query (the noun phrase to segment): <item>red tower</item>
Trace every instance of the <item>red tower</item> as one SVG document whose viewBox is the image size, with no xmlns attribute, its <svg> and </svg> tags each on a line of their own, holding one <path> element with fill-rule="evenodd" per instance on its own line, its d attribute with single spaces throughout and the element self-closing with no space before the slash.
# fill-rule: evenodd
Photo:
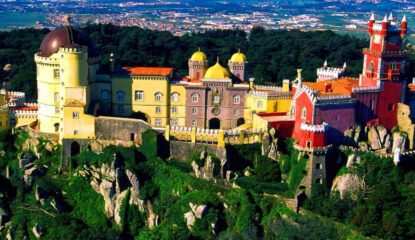
<svg viewBox="0 0 415 240">
<path fill-rule="evenodd" d="M 401 101 L 403 81 L 400 74 L 404 71 L 405 61 L 407 53 L 401 50 L 402 46 L 402 42 L 407 30 L 406 16 L 403 17 L 400 25 L 394 21 L 392 14 L 388 18 L 385 16 L 382 22 L 375 21 L 373 13 L 369 23 L 368 31 L 370 36 L 370 48 L 363 49 L 364 58 L 363 71 L 360 77 L 360 86 L 376 87 L 380 87 L 378 106 L 376 114 L 380 123 L 390 129 L 396 124 L 396 113 L 397 103 Z"/>
</svg>

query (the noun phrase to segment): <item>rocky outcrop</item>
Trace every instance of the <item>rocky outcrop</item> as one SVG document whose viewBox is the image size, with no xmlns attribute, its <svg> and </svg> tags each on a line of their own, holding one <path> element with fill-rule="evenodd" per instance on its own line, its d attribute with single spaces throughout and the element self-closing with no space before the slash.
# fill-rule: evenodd
<svg viewBox="0 0 415 240">
<path fill-rule="evenodd" d="M 394 154 L 396 149 L 400 149 L 401 154 L 403 152 L 404 152 L 406 144 L 408 141 L 408 136 L 406 133 L 402 132 L 394 132 L 393 135 L 392 154 L 393 152 Z"/>
<path fill-rule="evenodd" d="M 361 160 L 360 156 L 356 156 L 356 154 L 352 154 L 348 156 L 346 167 L 348 168 L 352 168 L 354 164 L 360 164 Z"/>
<path fill-rule="evenodd" d="M 361 141 L 362 129 L 360 125 L 352 125 L 349 129 L 345 131 L 344 136 L 343 142 L 344 144 L 349 146 L 353 146 L 357 147 L 360 141 Z"/>
<path fill-rule="evenodd" d="M 128 192 L 130 192 L 130 196 L 128 200 L 128 204 L 138 206 L 140 211 L 145 211 L 148 217 L 147 222 L 147 227 L 153 227 L 159 225 L 159 216 L 154 213 L 151 200 L 142 200 L 139 198 L 140 188 L 140 183 L 138 177 L 130 171 L 121 169 L 121 161 L 120 156 L 116 154 L 113 161 L 110 165 L 106 164 L 102 164 L 101 166 L 84 166 L 84 170 L 80 170 L 74 175 L 79 175 L 89 179 L 92 187 L 96 192 L 103 196 L 105 203 L 105 213 L 108 219 L 114 221 L 117 225 L 121 226 L 121 213 L 120 215 L 121 206 Z"/>
<path fill-rule="evenodd" d="M 0 207 L 0 227 L 2 227 L 6 225 L 6 222 L 7 224 L 10 220 L 9 216 L 8 215 L 5 210 Z"/>
<path fill-rule="evenodd" d="M 32 228 L 32 231 L 35 236 L 35 237 L 39 239 L 42 235 L 42 231 L 38 223 Z"/>
<path fill-rule="evenodd" d="M 333 194 L 337 191 L 339 192 L 340 196 L 342 199 L 348 195 L 351 199 L 356 200 L 359 192 L 362 190 L 364 184 L 362 179 L 356 174 L 352 173 L 347 173 L 340 176 L 338 176 L 334 179 L 333 184 L 331 191 Z"/>
<path fill-rule="evenodd" d="M 366 127 L 365 132 L 367 133 L 367 137 L 369 144 L 370 148 L 375 151 L 378 151 L 386 153 L 386 151 L 390 146 L 390 135 L 385 127 L 381 125 L 377 125 L 379 126 L 370 126 Z"/>
<path fill-rule="evenodd" d="M 209 181 L 213 181 L 216 182 L 216 178 L 222 178 L 224 174 L 221 172 L 225 169 L 227 169 L 228 162 L 227 160 L 217 161 L 214 160 L 218 160 L 217 159 L 208 154 L 206 153 L 208 152 L 202 151 L 200 157 L 200 163 L 202 163 L 200 166 L 194 161 L 191 163 L 193 170 L 195 173 L 196 177 L 204 179 Z"/>
<path fill-rule="evenodd" d="M 279 156 L 278 149 L 278 139 L 276 136 L 276 132 L 274 128 L 269 129 L 269 133 L 265 133 L 263 138 L 262 147 L 262 155 L 264 156 L 268 156 L 270 159 L 277 160 Z"/>
<path fill-rule="evenodd" d="M 38 177 L 43 175 L 44 174 L 44 170 L 35 165 L 33 162 L 36 158 L 32 153 L 28 152 L 29 153 L 22 152 L 19 156 L 19 166 L 24 172 L 23 180 L 26 186 L 27 187 L 31 187 L 33 184 L 34 180 Z"/>
<path fill-rule="evenodd" d="M 205 205 L 199 205 L 199 206 L 190 202 L 189 205 L 191 209 L 190 211 L 185 213 L 184 216 L 186 218 L 187 226 L 190 231 L 194 230 L 193 229 L 194 222 L 196 221 L 196 218 L 199 219 L 203 218 L 208 212 L 208 207 Z"/>
</svg>

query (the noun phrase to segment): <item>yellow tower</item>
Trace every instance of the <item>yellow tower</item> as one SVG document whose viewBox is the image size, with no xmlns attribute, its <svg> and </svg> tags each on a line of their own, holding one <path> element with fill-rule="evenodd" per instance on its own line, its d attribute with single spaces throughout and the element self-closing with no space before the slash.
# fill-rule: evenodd
<svg viewBox="0 0 415 240">
<path fill-rule="evenodd" d="M 65 135 L 71 138 L 76 138 L 86 134 L 90 136 L 91 129 L 72 129 L 74 124 L 73 120 L 64 125 L 64 121 L 80 119 L 81 119 L 90 102 L 90 92 L 89 81 L 93 80 L 100 58 L 93 42 L 89 35 L 82 31 L 71 26 L 69 20 L 69 16 L 66 19 L 66 25 L 51 32 L 44 38 L 41 44 L 40 52 L 35 54 L 35 60 L 37 67 L 38 103 L 39 107 L 38 114 L 38 129 L 40 132 L 59 135 L 60 139 Z M 71 134 L 63 127 L 70 129 Z"/>
</svg>

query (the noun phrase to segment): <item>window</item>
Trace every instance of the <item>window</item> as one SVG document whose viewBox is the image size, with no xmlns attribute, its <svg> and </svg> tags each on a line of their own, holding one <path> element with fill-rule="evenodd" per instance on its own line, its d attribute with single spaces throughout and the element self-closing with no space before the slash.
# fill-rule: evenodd
<svg viewBox="0 0 415 240">
<path fill-rule="evenodd" d="M 374 61 L 371 61 L 368 69 L 369 70 L 367 71 L 372 73 L 374 70 Z"/>
<path fill-rule="evenodd" d="M 109 98 L 109 91 L 107 90 L 102 90 L 101 93 L 101 99 L 104 100 L 108 100 Z"/>
<path fill-rule="evenodd" d="M 125 93 L 122 91 L 118 91 L 117 94 L 117 100 L 120 101 L 125 101 Z"/>
<path fill-rule="evenodd" d="M 161 108 L 160 107 L 156 107 L 155 110 L 156 113 L 159 114 L 161 113 Z"/>
<path fill-rule="evenodd" d="M 118 108 L 118 113 L 124 113 L 124 106 L 123 105 L 119 105 Z"/>
<path fill-rule="evenodd" d="M 54 78 L 60 78 L 60 73 L 59 69 L 54 69 Z"/>
<path fill-rule="evenodd" d="M 220 96 L 213 96 L 213 103 L 219 103 L 220 101 Z"/>
<path fill-rule="evenodd" d="M 172 107 L 172 112 L 173 114 L 177 114 L 178 112 L 178 111 L 177 107 L 173 106 L 175 107 Z"/>
<path fill-rule="evenodd" d="M 395 70 L 396 68 L 396 61 L 392 61 L 391 63 L 390 61 L 389 67 L 390 69 Z"/>
<path fill-rule="evenodd" d="M 374 110 L 374 101 L 372 100 L 370 100 L 369 106 L 371 110 Z"/>
<path fill-rule="evenodd" d="M 191 95 L 192 101 L 192 102 L 197 103 L 199 100 L 199 95 L 195 93 Z"/>
<path fill-rule="evenodd" d="M 311 141 L 306 141 L 306 146 L 307 148 L 311 148 Z"/>
<path fill-rule="evenodd" d="M 263 102 L 262 101 L 258 101 L 257 104 L 257 108 L 262 108 L 263 106 Z"/>
<path fill-rule="evenodd" d="M 322 184 L 323 183 L 323 179 L 319 178 L 318 177 L 315 181 L 316 184 Z"/>
<path fill-rule="evenodd" d="M 162 100 L 162 94 L 160 93 L 156 93 L 155 96 L 155 101 L 157 102 L 161 102 Z"/>
<path fill-rule="evenodd" d="M 197 126 L 197 121 L 195 120 L 192 121 L 192 126 Z"/>
<path fill-rule="evenodd" d="M 59 102 L 60 100 L 60 96 L 59 92 L 55 92 L 54 95 L 54 100 L 55 102 Z"/>
<path fill-rule="evenodd" d="M 74 135 L 78 135 L 78 131 L 76 130 L 74 130 Z"/>
<path fill-rule="evenodd" d="M 79 113 L 77 112 L 73 112 L 73 117 L 74 119 L 78 119 L 79 117 Z"/>
<path fill-rule="evenodd" d="M 59 114 L 60 112 L 60 108 L 59 107 L 55 107 L 55 114 Z"/>
<path fill-rule="evenodd" d="M 179 100 L 179 94 L 177 93 L 173 93 L 172 96 L 171 100 L 174 102 L 178 102 Z"/>
<path fill-rule="evenodd" d="M 237 95 L 233 97 L 234 103 L 235 104 L 240 104 L 240 99 L 242 98 L 238 95 Z"/>
<path fill-rule="evenodd" d="M 301 117 L 302 119 L 306 119 L 306 107 L 303 107 L 302 110 Z"/>
<path fill-rule="evenodd" d="M 135 91 L 135 100 L 138 101 L 143 101 L 144 99 L 144 95 L 143 91 Z"/>
<path fill-rule="evenodd" d="M 240 112 L 239 113 L 239 109 L 234 109 L 234 116 L 238 116 Z"/>
<path fill-rule="evenodd" d="M 318 163 L 316 165 L 316 169 L 322 169 L 322 164 Z"/>
<path fill-rule="evenodd" d="M 178 120 L 176 119 L 172 119 L 172 124 L 173 126 L 177 126 L 178 124 Z"/>
<path fill-rule="evenodd" d="M 194 115 L 197 114 L 197 108 L 192 108 L 192 112 Z"/>
<path fill-rule="evenodd" d="M 162 120 L 158 118 L 156 119 L 155 120 L 155 125 L 157 126 L 161 126 L 162 121 L 160 121 Z"/>
<path fill-rule="evenodd" d="M 390 111 L 394 110 L 394 105 L 395 104 L 391 103 L 389 104 L 388 105 L 388 111 Z"/>
</svg>

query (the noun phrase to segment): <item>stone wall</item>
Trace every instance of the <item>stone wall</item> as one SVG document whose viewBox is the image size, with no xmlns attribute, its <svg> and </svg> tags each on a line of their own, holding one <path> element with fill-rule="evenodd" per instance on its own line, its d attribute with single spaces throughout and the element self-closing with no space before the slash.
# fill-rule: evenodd
<svg viewBox="0 0 415 240">
<path fill-rule="evenodd" d="M 170 157 L 183 161 L 189 159 L 194 152 L 197 151 L 206 151 L 206 152 L 215 154 L 218 158 L 222 158 L 226 152 L 226 151 L 225 147 L 219 147 L 215 144 L 204 144 L 184 142 L 171 140 L 169 143 L 170 147 Z"/>
<path fill-rule="evenodd" d="M 123 118 L 109 117 L 96 117 L 95 120 L 95 135 L 97 139 L 115 140 L 134 141 L 141 144 L 141 134 L 152 127 L 142 120 L 136 119 Z"/>
</svg>

